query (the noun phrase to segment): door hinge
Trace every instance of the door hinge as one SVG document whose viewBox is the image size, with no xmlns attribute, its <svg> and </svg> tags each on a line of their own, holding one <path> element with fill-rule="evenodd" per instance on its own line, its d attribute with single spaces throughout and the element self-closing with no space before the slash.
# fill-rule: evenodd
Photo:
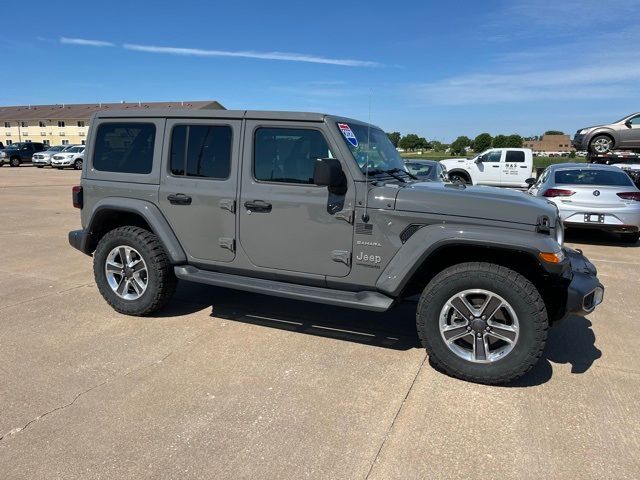
<svg viewBox="0 0 640 480">
<path fill-rule="evenodd" d="M 342 263 L 348 266 L 350 266 L 351 262 L 351 251 L 335 250 L 331 252 L 331 257 L 334 262 L 337 262 Z"/>
<path fill-rule="evenodd" d="M 223 199 L 219 200 L 219 207 L 222 209 L 227 210 L 232 213 L 235 213 L 235 205 L 236 203 L 234 199 Z"/>
<path fill-rule="evenodd" d="M 219 246 L 226 249 L 230 250 L 231 252 L 235 252 L 235 238 L 221 237 L 218 240 Z"/>
<path fill-rule="evenodd" d="M 335 218 L 343 220 L 350 224 L 354 223 L 353 222 L 354 214 L 354 210 L 352 209 L 345 209 L 335 214 Z"/>
</svg>

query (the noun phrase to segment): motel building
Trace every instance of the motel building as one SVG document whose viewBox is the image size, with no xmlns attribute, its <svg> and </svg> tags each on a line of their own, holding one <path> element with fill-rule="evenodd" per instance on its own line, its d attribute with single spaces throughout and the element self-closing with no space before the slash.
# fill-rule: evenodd
<svg viewBox="0 0 640 480">
<path fill-rule="evenodd" d="M 184 101 L 182 102 L 156 102 L 77 104 L 10 106 L 0 107 L 0 141 L 5 146 L 20 142 L 39 142 L 50 146 L 59 145 L 85 145 L 91 117 L 94 112 L 105 110 L 143 110 L 151 108 L 202 109 L 225 109 L 218 101 Z"/>
</svg>

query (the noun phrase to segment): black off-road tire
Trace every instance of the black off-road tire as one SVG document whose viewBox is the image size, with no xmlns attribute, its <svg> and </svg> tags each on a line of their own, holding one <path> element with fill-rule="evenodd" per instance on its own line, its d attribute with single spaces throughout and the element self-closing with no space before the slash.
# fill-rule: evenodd
<svg viewBox="0 0 640 480">
<path fill-rule="evenodd" d="M 112 230 L 103 236 L 97 246 L 94 256 L 94 277 L 99 290 L 104 299 L 117 311 L 124 314 L 136 316 L 145 316 L 153 313 L 160 309 L 169 301 L 176 289 L 177 281 L 165 250 L 155 234 L 145 229 L 133 226 L 124 226 Z M 127 245 L 136 249 L 140 254 L 147 265 L 148 277 L 148 285 L 141 297 L 135 300 L 126 300 L 118 296 L 108 284 L 105 272 L 105 264 L 107 256 L 112 249 L 122 245 Z"/>
<path fill-rule="evenodd" d="M 468 381 L 485 384 L 496 385 L 507 383 L 521 376 L 533 367 L 542 354 L 546 342 L 548 326 L 548 317 L 544 302 L 535 286 L 520 274 L 510 269 L 491 263 L 470 262 L 454 265 L 444 270 L 434 277 L 424 290 L 420 298 L 417 309 L 417 330 L 420 339 L 435 367 L 448 375 Z M 439 325 L 439 316 L 444 305 L 452 296 L 465 290 L 478 288 L 487 290 L 499 295 L 509 303 L 518 317 L 519 335 L 514 348 L 502 358 L 490 363 L 476 363 L 463 359 L 451 351 L 442 338 Z"/>
</svg>

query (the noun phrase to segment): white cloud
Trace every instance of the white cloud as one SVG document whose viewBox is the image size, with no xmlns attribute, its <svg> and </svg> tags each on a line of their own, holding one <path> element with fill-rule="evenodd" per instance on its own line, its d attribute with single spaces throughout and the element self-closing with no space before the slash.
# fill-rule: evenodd
<svg viewBox="0 0 640 480">
<path fill-rule="evenodd" d="M 616 64 L 609 63 L 591 67 L 557 69 L 553 70 L 539 70 L 534 72 L 493 74 L 479 73 L 450 77 L 434 82 L 419 84 L 413 90 L 421 100 L 429 104 L 450 105 L 482 104 L 560 100 L 604 98 L 621 98 L 630 95 L 640 79 L 640 64 L 623 62 Z"/>
<path fill-rule="evenodd" d="M 104 47 L 113 47 L 116 45 L 110 42 L 104 41 L 94 40 L 88 39 L 76 38 L 60 37 L 60 43 L 64 44 L 79 45 L 83 46 Z"/>
<path fill-rule="evenodd" d="M 154 46 L 148 45 L 124 44 L 122 47 L 128 50 L 153 53 L 188 56 L 215 57 L 235 57 L 268 60 L 271 60 L 325 64 L 352 67 L 379 67 L 383 65 L 377 62 L 360 60 L 346 59 L 337 59 L 297 53 L 273 52 L 241 51 L 212 50 L 188 48 Z"/>
</svg>

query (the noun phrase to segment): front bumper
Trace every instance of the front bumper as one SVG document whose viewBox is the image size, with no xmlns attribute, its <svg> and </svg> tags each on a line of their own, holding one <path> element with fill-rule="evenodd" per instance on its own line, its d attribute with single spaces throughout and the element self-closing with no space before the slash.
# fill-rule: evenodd
<svg viewBox="0 0 640 480">
<path fill-rule="evenodd" d="M 564 251 L 571 264 L 571 271 L 572 277 L 568 287 L 566 305 L 565 316 L 573 315 L 584 316 L 590 313 L 603 301 L 604 295 L 604 288 L 597 278 L 597 268 L 579 251 L 565 247 Z"/>
<path fill-rule="evenodd" d="M 584 134 L 576 134 L 573 139 L 572 142 L 572 146 L 577 150 L 586 150 L 586 145 L 584 145 L 586 137 L 586 135 Z"/>
<path fill-rule="evenodd" d="M 69 159 L 59 160 L 53 159 L 51 162 L 51 166 L 54 167 L 60 167 L 69 166 L 73 165 L 74 160 L 73 159 Z"/>
</svg>

